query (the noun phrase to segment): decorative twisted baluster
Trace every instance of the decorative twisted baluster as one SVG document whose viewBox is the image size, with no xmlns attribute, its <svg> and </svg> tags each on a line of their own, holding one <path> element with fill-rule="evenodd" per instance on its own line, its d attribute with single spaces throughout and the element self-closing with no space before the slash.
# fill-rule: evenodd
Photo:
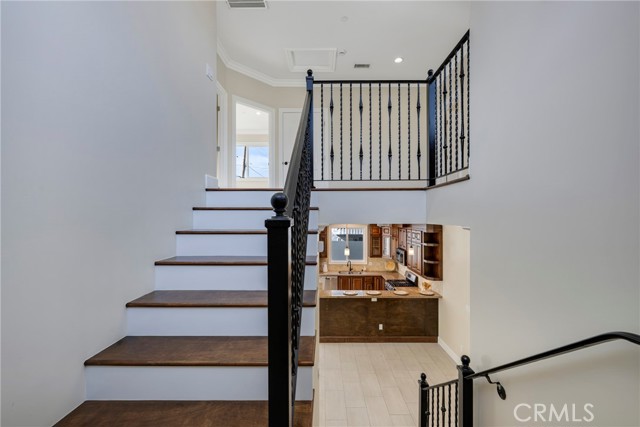
<svg viewBox="0 0 640 427">
<path fill-rule="evenodd" d="M 453 109 L 453 97 L 450 93 L 449 100 L 448 111 L 449 115 L 448 144 L 448 166 L 447 173 L 451 172 L 452 168 L 452 157 L 453 153 L 452 148 L 452 137 L 453 131 L 452 133 Z M 452 84 L 451 61 L 448 64 L 448 72 L 447 74 L 449 78 L 449 82 L 448 86 L 450 91 L 452 90 Z"/>
<path fill-rule="evenodd" d="M 470 107 L 469 109 L 470 89 L 470 58 L 469 60 L 470 54 L 470 36 L 467 41 L 467 74 L 466 78 L 467 84 L 467 134 L 466 132 L 467 138 L 467 165 L 470 161 L 470 136 L 469 125 L 470 127 L 469 115 Z"/>
<path fill-rule="evenodd" d="M 441 154 L 442 158 L 441 159 L 440 177 L 443 173 L 443 166 L 446 174 L 447 148 L 447 107 L 446 109 L 447 101 L 446 72 L 446 68 L 443 72 L 443 76 L 440 80 L 443 85 L 442 97 L 443 103 L 442 109 L 443 123 L 443 130 L 442 139 Z"/>
<path fill-rule="evenodd" d="M 331 145 L 330 153 L 331 167 L 330 175 L 331 173 L 331 180 L 335 179 L 334 178 L 334 122 L 333 115 L 334 111 L 333 88 L 333 84 L 331 84 L 330 89 L 331 89 L 330 108 L 330 115 L 331 119 L 330 123 L 331 133 L 330 139 Z"/>
<path fill-rule="evenodd" d="M 459 76 L 460 80 L 461 102 L 460 101 L 461 109 L 461 125 L 460 129 L 461 151 L 461 168 L 464 169 L 465 167 L 465 138 L 466 140 L 465 131 L 465 103 L 464 80 L 465 76 L 464 65 L 464 46 L 460 50 L 460 74 Z"/>
<path fill-rule="evenodd" d="M 324 180 L 324 83 L 321 86 L 321 99 L 320 103 L 321 121 L 321 180 Z"/>
<path fill-rule="evenodd" d="M 398 179 L 401 179 L 401 123 L 401 87 L 399 82 L 398 85 L 398 139 Z"/>
<path fill-rule="evenodd" d="M 389 133 L 389 137 L 388 144 L 389 142 L 388 151 L 389 174 L 389 179 L 391 179 L 391 163 L 392 159 L 391 138 L 391 113 L 392 109 L 391 96 L 391 84 L 389 84 L 388 89 L 388 121 Z"/>
<path fill-rule="evenodd" d="M 420 85 L 418 82 L 417 89 L 417 103 L 416 107 L 417 113 L 417 152 L 418 174 L 418 179 L 421 180 L 421 145 L 420 122 L 421 113 L 420 90 Z"/>
<path fill-rule="evenodd" d="M 458 57 L 457 52 L 453 59 L 454 63 L 454 71 L 453 78 L 455 85 L 454 94 L 454 98 L 455 122 L 455 170 L 458 171 L 459 142 L 458 111 L 458 90 L 459 88 L 457 76 L 458 74 L 457 67 L 458 61 Z"/>
<path fill-rule="evenodd" d="M 353 110 L 352 89 L 352 85 L 350 82 L 349 87 L 349 160 L 350 180 L 353 180 L 353 164 L 352 166 L 353 160 Z"/>
<path fill-rule="evenodd" d="M 343 178 L 343 85 L 341 82 L 340 87 L 340 154 L 340 180 L 344 179 Z"/>
<path fill-rule="evenodd" d="M 370 181 L 372 178 L 372 159 L 373 155 L 372 146 L 372 95 L 371 90 L 372 92 L 372 86 L 370 82 L 369 85 L 369 94 L 368 92 L 369 98 L 369 167 L 370 171 L 369 176 Z"/>
<path fill-rule="evenodd" d="M 381 95 L 381 85 L 379 82 L 378 87 L 378 125 L 379 152 L 379 157 L 378 155 L 379 163 L 379 179 L 382 180 L 382 135 L 381 116 L 382 112 Z"/>
<path fill-rule="evenodd" d="M 359 89 L 359 104 L 360 126 L 360 147 L 359 151 L 360 171 L 360 180 L 362 180 L 363 176 L 363 139 L 362 135 L 363 127 L 363 113 L 362 90 L 362 84 L 360 84 Z"/>
<path fill-rule="evenodd" d="M 407 152 L 408 156 L 407 173 L 408 171 L 407 179 L 411 179 L 411 95 L 410 97 L 411 90 L 411 86 L 409 83 L 407 86 L 408 91 L 407 92 L 407 104 L 408 108 L 407 115 L 408 119 L 407 138 Z"/>
</svg>

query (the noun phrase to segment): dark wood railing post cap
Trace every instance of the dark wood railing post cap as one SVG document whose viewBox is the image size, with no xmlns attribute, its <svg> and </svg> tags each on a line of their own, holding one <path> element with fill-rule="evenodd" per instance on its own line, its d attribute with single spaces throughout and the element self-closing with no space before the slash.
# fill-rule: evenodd
<svg viewBox="0 0 640 427">
<path fill-rule="evenodd" d="M 432 77 L 434 73 L 433 69 L 429 69 L 427 74 L 430 79 L 431 75 Z"/>
<path fill-rule="evenodd" d="M 475 372 L 470 366 L 470 360 L 469 356 L 465 355 L 464 354 L 461 358 L 462 365 L 458 365 L 458 368 L 460 372 L 463 376 L 467 376 L 475 373 Z"/>
<path fill-rule="evenodd" d="M 310 69 L 307 70 L 306 85 L 306 90 L 309 91 L 313 90 L 313 82 L 314 80 L 313 75 L 313 71 Z"/>
<path fill-rule="evenodd" d="M 425 389 L 429 387 L 429 385 L 427 381 L 427 377 L 425 373 L 421 373 L 420 377 L 421 377 L 420 381 L 419 381 L 421 389 Z"/>
</svg>

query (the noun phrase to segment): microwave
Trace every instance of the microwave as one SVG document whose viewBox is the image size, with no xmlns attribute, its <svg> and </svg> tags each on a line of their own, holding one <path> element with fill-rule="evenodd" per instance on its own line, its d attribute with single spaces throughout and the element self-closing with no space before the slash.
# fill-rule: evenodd
<svg viewBox="0 0 640 427">
<path fill-rule="evenodd" d="M 398 248 L 397 247 L 395 258 L 397 263 L 398 263 L 401 265 L 406 265 L 406 252 L 404 249 Z"/>
</svg>

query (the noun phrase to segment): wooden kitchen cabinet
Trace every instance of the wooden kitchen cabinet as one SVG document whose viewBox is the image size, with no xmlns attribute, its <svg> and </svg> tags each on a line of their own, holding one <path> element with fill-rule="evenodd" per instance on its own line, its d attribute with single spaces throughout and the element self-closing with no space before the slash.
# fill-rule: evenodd
<svg viewBox="0 0 640 427">
<path fill-rule="evenodd" d="M 372 224 L 369 227 L 369 257 L 382 257 L 382 232 L 381 227 L 376 225 Z"/>
<path fill-rule="evenodd" d="M 382 276 L 360 275 L 353 275 L 351 276 L 338 276 L 338 290 L 384 290 L 384 280 Z"/>
<path fill-rule="evenodd" d="M 405 228 L 399 228 L 398 235 L 398 248 L 400 248 L 406 250 L 407 248 L 407 231 L 409 231 Z"/>
<path fill-rule="evenodd" d="M 422 251 L 422 231 L 413 229 L 407 229 L 407 267 L 419 275 L 423 275 L 422 266 L 423 262 Z M 410 252 L 413 251 L 413 254 Z"/>
<path fill-rule="evenodd" d="M 320 342 L 437 342 L 438 332 L 438 299 L 366 298 L 359 298 L 337 297 L 337 298 L 320 298 L 320 325 L 319 330 Z M 378 327 L 382 324 L 382 330 Z"/>
</svg>

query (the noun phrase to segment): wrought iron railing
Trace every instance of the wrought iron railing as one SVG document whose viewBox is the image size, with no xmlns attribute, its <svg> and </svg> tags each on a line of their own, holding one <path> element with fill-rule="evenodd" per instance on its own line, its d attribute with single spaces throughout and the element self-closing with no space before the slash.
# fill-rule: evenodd
<svg viewBox="0 0 640 427">
<path fill-rule="evenodd" d="M 459 379 L 431 386 L 427 382 L 427 377 L 423 372 L 419 381 L 419 427 L 443 426 L 452 427 L 473 427 L 473 379 L 484 378 L 491 384 L 496 385 L 497 393 L 502 400 L 506 400 L 507 396 L 504 386 L 498 381 L 492 381 L 490 375 L 550 358 L 614 340 L 624 340 L 640 346 L 640 335 L 627 332 L 611 332 L 589 338 L 557 348 L 476 373 L 470 366 L 470 359 L 466 355 L 461 357 L 462 364 L 457 366 Z"/>
<path fill-rule="evenodd" d="M 468 30 L 442 64 L 435 72 L 429 71 L 427 82 L 429 89 L 429 119 L 429 178 L 428 187 L 446 182 L 450 177 L 460 178 L 469 167 L 470 151 L 469 114 L 470 106 L 469 99 L 470 87 L 469 83 L 470 71 L 470 45 L 469 32 Z"/>
<path fill-rule="evenodd" d="M 425 80 L 315 80 L 315 95 L 319 100 L 319 140 L 316 149 L 314 181 L 422 181 L 431 186 L 464 176 L 469 166 L 470 151 L 469 146 L 469 32 L 467 32 L 436 71 L 430 70 Z"/>
<path fill-rule="evenodd" d="M 276 215 L 265 221 L 268 237 L 268 351 L 269 427 L 284 427 L 293 425 L 296 384 L 300 343 L 300 334 L 309 217 L 310 195 L 313 182 L 313 78 L 309 69 L 307 79 L 307 93 L 283 193 L 275 193 L 270 200 Z"/>
</svg>

